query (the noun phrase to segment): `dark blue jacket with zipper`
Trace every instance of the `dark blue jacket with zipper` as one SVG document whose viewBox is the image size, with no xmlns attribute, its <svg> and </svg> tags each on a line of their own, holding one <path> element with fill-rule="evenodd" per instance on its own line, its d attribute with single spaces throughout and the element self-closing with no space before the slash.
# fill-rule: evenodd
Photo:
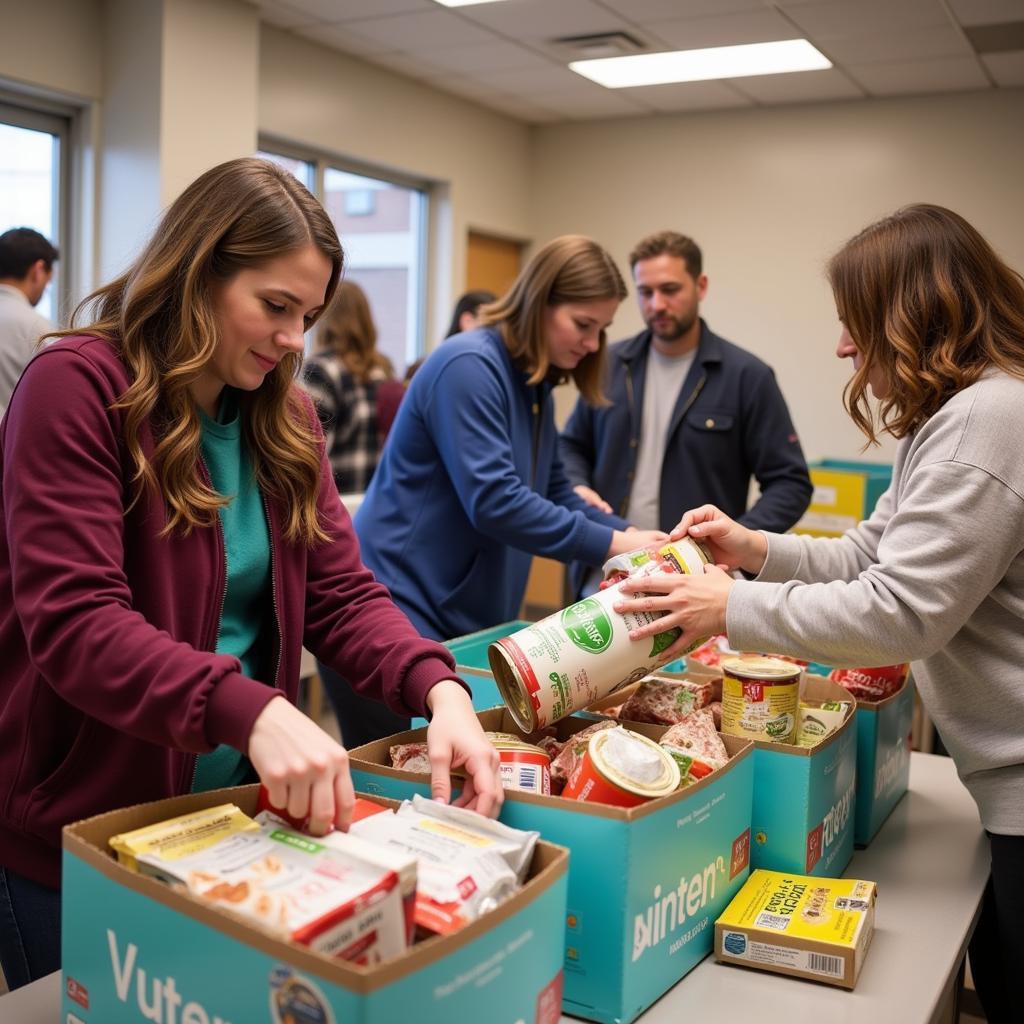
<svg viewBox="0 0 1024 1024">
<path fill-rule="evenodd" d="M 750 528 L 784 532 L 796 523 L 809 503 L 812 491 L 807 465 L 787 407 L 771 368 L 758 358 L 713 333 L 702 319 L 697 355 L 677 399 L 669 426 L 660 484 L 659 527 L 669 531 L 686 510 L 711 502 Z M 612 405 L 596 409 L 579 400 L 560 438 L 560 451 L 566 473 L 573 485 L 585 484 L 597 491 L 621 518 L 629 519 L 629 502 L 641 434 L 644 387 L 651 334 L 649 330 L 610 347 L 605 392 Z M 748 511 L 747 500 L 752 476 L 762 491 L 759 499 Z M 572 569 L 574 588 L 581 584 L 585 568 L 578 562 Z"/>
</svg>

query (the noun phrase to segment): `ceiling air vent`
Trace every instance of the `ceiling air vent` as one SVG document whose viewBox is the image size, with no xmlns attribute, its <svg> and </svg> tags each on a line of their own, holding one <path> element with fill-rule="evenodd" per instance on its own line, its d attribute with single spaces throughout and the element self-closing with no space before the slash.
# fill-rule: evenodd
<svg viewBox="0 0 1024 1024">
<path fill-rule="evenodd" d="M 608 32 L 564 37 L 550 40 L 549 44 L 562 52 L 568 61 L 625 56 L 646 52 L 649 48 L 640 40 L 625 31 Z"/>
</svg>

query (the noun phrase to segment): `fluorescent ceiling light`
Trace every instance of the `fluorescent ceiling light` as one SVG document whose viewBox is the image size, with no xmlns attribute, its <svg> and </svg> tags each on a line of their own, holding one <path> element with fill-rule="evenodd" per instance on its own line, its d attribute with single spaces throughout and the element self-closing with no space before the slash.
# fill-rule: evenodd
<svg viewBox="0 0 1024 1024">
<path fill-rule="evenodd" d="M 824 69 L 832 67 L 831 62 L 805 39 L 793 39 L 783 41 L 729 46 L 576 61 L 569 64 L 571 70 L 608 88 L 620 88 Z"/>
<path fill-rule="evenodd" d="M 435 0 L 435 2 L 447 7 L 453 7 L 470 6 L 488 3 L 499 2 L 501 0 Z"/>
</svg>

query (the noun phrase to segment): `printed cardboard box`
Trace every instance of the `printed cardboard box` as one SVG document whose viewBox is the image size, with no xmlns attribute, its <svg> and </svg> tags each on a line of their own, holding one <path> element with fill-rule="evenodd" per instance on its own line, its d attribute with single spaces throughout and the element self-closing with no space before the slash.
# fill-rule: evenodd
<svg viewBox="0 0 1024 1024">
<path fill-rule="evenodd" d="M 543 837 L 571 848 L 565 959 L 565 1012 L 600 1022 L 630 1022 L 711 952 L 714 922 L 745 880 L 749 870 L 749 831 L 753 778 L 752 744 L 729 736 L 725 741 L 733 757 L 727 767 L 686 790 L 639 807 L 628 809 L 508 791 L 500 819 L 513 827 L 539 830 Z M 429 776 L 398 772 L 388 766 L 390 744 L 422 739 L 422 732 L 412 731 L 350 751 L 353 776 L 360 791 L 394 797 L 429 792 Z M 519 733 L 506 708 L 477 713 L 486 730 Z M 557 723 L 558 738 L 564 739 L 590 724 L 574 716 Z M 665 728 L 638 724 L 635 729 L 656 740 Z"/>
<path fill-rule="evenodd" d="M 854 807 L 859 760 L 857 754 L 859 731 L 852 709 L 840 730 L 812 749 L 755 740 L 753 806 L 751 824 L 751 867 L 824 875 L 841 872 L 852 856 L 854 837 Z M 822 677 L 804 673 L 801 680 L 801 700 L 842 700 L 853 703 L 853 699 L 844 688 Z M 600 717 L 607 708 L 623 703 L 639 683 L 620 690 L 591 705 L 581 717 Z M 685 673 L 656 673 L 675 678 L 689 678 L 702 682 L 721 678 L 721 672 L 693 662 Z"/>
<path fill-rule="evenodd" d="M 256 813 L 257 785 L 170 799 L 115 811 L 64 828 L 62 933 L 64 984 L 62 1023 L 135 1024 L 143 1020 L 183 1024 L 296 1024 L 388 1024 L 407 1019 L 434 1024 L 486 1020 L 556 1024 L 560 1017 L 568 855 L 564 849 L 539 842 L 524 889 L 490 913 L 450 936 L 429 938 L 390 962 L 369 969 L 330 959 L 119 865 L 107 849 L 109 836 L 209 806 L 231 801 L 250 814 Z"/>
<path fill-rule="evenodd" d="M 847 530 L 870 516 L 879 498 L 891 483 L 892 465 L 832 459 L 826 459 L 809 465 L 810 476 L 814 488 L 810 504 L 804 515 L 794 528 L 794 532 L 823 536 L 840 536 Z"/>
<path fill-rule="evenodd" d="M 857 747 L 857 777 L 854 840 L 860 846 L 868 845 L 909 787 L 911 736 L 914 708 L 914 684 L 910 676 L 897 694 L 877 702 L 858 701 L 856 715 Z"/>
<path fill-rule="evenodd" d="M 751 863 L 751 867 L 824 876 L 840 874 L 852 858 L 857 765 L 855 713 L 852 709 L 839 729 L 817 746 L 809 748 L 755 740 Z M 804 674 L 801 679 L 800 698 L 813 701 L 852 700 L 846 689 L 824 678 Z"/>
<path fill-rule="evenodd" d="M 491 643 L 510 635 L 531 624 L 526 620 L 514 620 L 493 627 L 446 641 L 445 646 L 451 650 L 456 660 L 456 671 L 468 683 L 472 691 L 474 708 L 479 711 L 504 704 L 489 667 L 487 650 Z M 410 728 L 417 729 L 427 724 L 424 718 L 413 718 Z"/>
</svg>

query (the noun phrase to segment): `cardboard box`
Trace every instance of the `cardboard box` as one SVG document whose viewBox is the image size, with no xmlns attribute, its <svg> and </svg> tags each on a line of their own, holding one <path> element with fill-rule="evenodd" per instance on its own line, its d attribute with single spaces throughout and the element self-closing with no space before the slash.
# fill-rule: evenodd
<svg viewBox="0 0 1024 1024">
<path fill-rule="evenodd" d="M 877 890 L 874 882 L 851 879 L 830 879 L 756 869 L 715 925 L 715 955 L 720 961 L 818 981 L 853 990 L 873 934 Z"/>
<path fill-rule="evenodd" d="M 840 536 L 847 530 L 870 516 L 879 498 L 891 483 L 892 465 L 830 459 L 826 459 L 809 465 L 810 475 L 814 490 L 808 510 L 794 528 L 793 532 L 822 536 Z"/>
<path fill-rule="evenodd" d="M 821 874 L 840 873 L 853 855 L 858 735 L 852 697 L 844 688 L 822 677 L 804 673 L 801 679 L 800 698 L 814 701 L 841 700 L 851 703 L 851 712 L 838 731 L 816 746 L 810 748 L 755 740 L 753 804 L 751 823 L 751 867 Z M 625 701 L 638 684 L 633 684 L 593 704 L 580 717 L 599 718 L 604 710 Z M 721 677 L 721 671 L 694 663 L 686 673 L 656 673 L 677 678 L 691 678 L 699 682 Z"/>
<path fill-rule="evenodd" d="M 823 742 L 811 748 L 755 740 L 751 862 L 752 867 L 824 876 L 840 874 L 852 858 L 857 765 L 855 712 L 852 707 L 843 725 Z M 853 700 L 841 686 L 820 677 L 804 674 L 801 679 L 800 699 L 814 701 Z"/>
<path fill-rule="evenodd" d="M 258 785 L 175 798 L 115 811 L 71 825 L 64 829 L 62 937 L 64 986 L 61 1020 L 127 1024 L 145 1019 L 184 1024 L 249 1024 L 260 1021 L 386 1024 L 413 1018 L 419 1024 L 440 1024 L 488 1019 L 494 1006 L 501 1006 L 508 1019 L 557 1024 L 560 1014 L 568 858 L 566 850 L 539 842 L 526 884 L 516 896 L 453 935 L 428 939 L 386 964 L 371 969 L 327 958 L 144 876 L 118 865 L 106 846 L 109 836 L 204 807 L 232 801 L 248 814 L 255 814 Z"/>
<path fill-rule="evenodd" d="M 632 1021 L 711 951 L 714 921 L 738 890 L 749 870 L 749 830 L 753 775 L 752 744 L 729 736 L 724 740 L 733 757 L 727 766 L 701 782 L 669 797 L 629 809 L 507 791 L 500 820 L 514 827 L 539 830 L 543 838 L 571 848 L 565 959 L 564 1012 L 601 1022 Z M 353 776 L 360 791 L 396 797 L 429 792 L 429 776 L 400 772 L 388 767 L 388 748 L 395 742 L 415 741 L 423 734 L 410 732 L 350 751 Z M 518 733 L 510 714 L 503 707 L 477 713 L 486 730 Z M 562 740 L 591 723 L 573 716 L 556 724 Z M 665 727 L 638 725 L 630 727 L 656 740 Z"/>
<path fill-rule="evenodd" d="M 504 704 L 489 667 L 487 650 L 491 643 L 510 635 L 531 624 L 528 620 L 514 620 L 490 628 L 449 640 L 445 644 L 452 652 L 456 660 L 456 671 L 471 686 L 474 708 L 479 711 Z M 411 722 L 411 729 L 423 728 L 427 724 L 424 718 L 414 718 Z"/>
</svg>

